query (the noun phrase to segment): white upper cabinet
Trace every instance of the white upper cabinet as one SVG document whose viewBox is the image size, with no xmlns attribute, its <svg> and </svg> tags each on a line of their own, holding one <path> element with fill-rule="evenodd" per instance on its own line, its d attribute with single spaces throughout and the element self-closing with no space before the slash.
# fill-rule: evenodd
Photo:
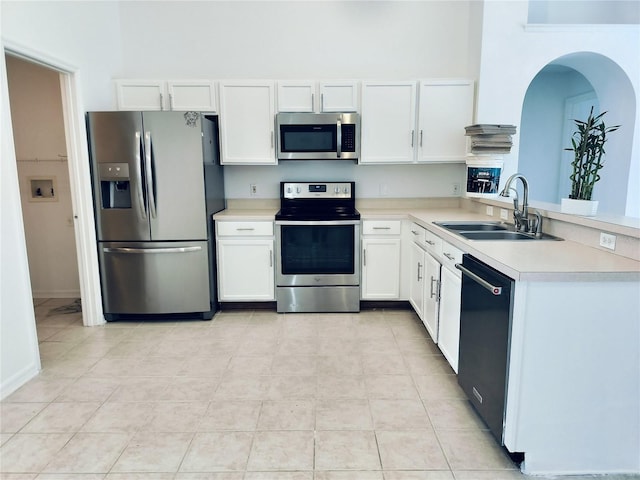
<svg viewBox="0 0 640 480">
<path fill-rule="evenodd" d="M 132 80 L 115 80 L 118 110 L 164 110 L 166 90 L 164 81 L 158 80 Z"/>
<path fill-rule="evenodd" d="M 278 112 L 349 112 L 358 111 L 358 83 L 354 81 L 337 81 L 317 83 L 313 81 L 279 81 L 278 86 Z"/>
<path fill-rule="evenodd" d="M 206 80 L 186 80 L 184 81 L 171 81 L 167 82 L 168 97 L 170 110 L 201 111 L 213 113 L 217 112 L 216 91 L 214 82 Z"/>
<path fill-rule="evenodd" d="M 221 164 L 257 165 L 262 164 L 276 164 L 274 131 L 275 123 L 275 86 L 273 81 L 246 81 L 242 82 L 228 82 L 220 83 L 220 128 Z"/>
<path fill-rule="evenodd" d="M 321 82 L 319 87 L 320 89 L 320 99 L 319 112 L 359 112 L 359 107 L 358 82 L 354 81 L 336 81 L 334 82 Z"/>
<path fill-rule="evenodd" d="M 458 162 L 465 161 L 467 150 L 467 140 L 464 127 L 472 124 L 474 115 L 474 82 L 467 80 L 430 80 L 420 82 L 418 157 L 418 162 Z"/>
<path fill-rule="evenodd" d="M 405 82 L 365 82 L 362 87 L 361 152 L 360 164 L 407 163 L 413 163 L 415 158 L 416 126 L 416 82 L 409 81 Z"/>
<path fill-rule="evenodd" d="M 278 91 L 277 100 L 279 112 L 316 112 L 316 83 L 309 81 L 280 81 L 278 84 Z"/>
<path fill-rule="evenodd" d="M 217 112 L 215 82 L 208 80 L 177 80 L 173 81 L 126 79 L 126 80 L 115 80 L 118 109 L 123 110 L 143 111 L 158 110 L 191 110 L 209 112 L 213 113 Z"/>
</svg>

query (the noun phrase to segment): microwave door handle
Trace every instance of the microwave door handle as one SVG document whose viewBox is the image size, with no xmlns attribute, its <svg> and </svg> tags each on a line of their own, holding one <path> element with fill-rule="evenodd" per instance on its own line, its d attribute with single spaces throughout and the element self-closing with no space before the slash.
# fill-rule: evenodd
<svg viewBox="0 0 640 480">
<path fill-rule="evenodd" d="M 339 116 L 336 123 L 337 131 L 336 141 L 337 143 L 337 147 L 336 151 L 337 157 L 338 158 L 342 157 L 341 156 L 342 139 L 341 124 L 342 126 L 341 117 Z"/>
</svg>

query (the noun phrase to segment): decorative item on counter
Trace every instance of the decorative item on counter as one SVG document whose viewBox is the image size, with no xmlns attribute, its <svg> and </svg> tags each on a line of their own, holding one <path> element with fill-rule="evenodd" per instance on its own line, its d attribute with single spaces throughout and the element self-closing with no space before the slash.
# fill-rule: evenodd
<svg viewBox="0 0 640 480">
<path fill-rule="evenodd" d="M 476 157 L 468 157 L 466 163 L 467 176 L 466 177 L 466 196 L 471 197 L 484 197 L 497 196 L 501 173 L 503 166 L 503 161 L 491 156 L 478 156 Z"/>
<path fill-rule="evenodd" d="M 516 132 L 516 126 L 512 125 L 492 124 L 476 124 L 465 127 L 465 135 L 471 137 L 470 146 L 470 152 L 474 154 L 502 154 L 510 152 L 512 145 L 512 137 Z"/>
<path fill-rule="evenodd" d="M 616 131 L 621 125 L 607 127 L 602 119 L 607 112 L 603 112 L 595 116 L 593 114 L 594 107 L 592 106 L 588 117 L 586 121 L 574 119 L 577 129 L 572 135 L 571 142 L 573 147 L 564 149 L 574 152 L 574 158 L 571 164 L 573 168 L 570 178 L 572 183 L 569 198 L 561 198 L 561 212 L 587 216 L 597 215 L 598 201 L 592 200 L 593 189 L 596 182 L 601 179 L 599 172 L 603 167 L 604 145 L 607 139 L 607 134 Z"/>
</svg>

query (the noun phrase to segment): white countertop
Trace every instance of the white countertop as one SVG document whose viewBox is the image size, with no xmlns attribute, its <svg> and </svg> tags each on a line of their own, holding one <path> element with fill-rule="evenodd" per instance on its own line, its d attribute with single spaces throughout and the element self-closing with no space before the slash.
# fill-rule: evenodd
<svg viewBox="0 0 640 480">
<path fill-rule="evenodd" d="M 640 262 L 568 240 L 558 241 L 545 240 L 524 242 L 504 241 L 468 240 L 434 224 L 435 221 L 488 220 L 486 216 L 455 208 L 403 209 L 359 208 L 362 220 L 373 219 L 408 219 L 416 222 L 462 250 L 516 280 L 525 281 L 640 281 Z M 213 216 L 214 220 L 239 221 L 273 221 L 278 208 L 225 209 Z"/>
</svg>

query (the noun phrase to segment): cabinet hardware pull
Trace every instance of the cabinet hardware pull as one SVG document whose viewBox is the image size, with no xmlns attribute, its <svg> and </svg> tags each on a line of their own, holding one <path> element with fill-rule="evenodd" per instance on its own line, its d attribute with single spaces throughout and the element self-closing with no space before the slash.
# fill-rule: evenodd
<svg viewBox="0 0 640 480">
<path fill-rule="evenodd" d="M 271 147 L 273 150 L 274 146 L 274 131 L 271 131 L 270 139 L 271 141 Z"/>
<path fill-rule="evenodd" d="M 364 249 L 363 252 L 363 265 L 366 266 L 366 249 Z"/>
<path fill-rule="evenodd" d="M 247 227 L 246 227 L 240 227 L 235 230 L 240 231 L 253 231 L 256 229 L 252 227 L 251 228 Z"/>
<path fill-rule="evenodd" d="M 423 130 L 420 130 L 420 135 L 419 146 L 422 147 L 423 145 Z"/>
<path fill-rule="evenodd" d="M 412 234 L 416 235 L 420 234 L 416 231 L 414 230 L 411 230 Z"/>
<path fill-rule="evenodd" d="M 426 243 L 432 246 L 435 245 L 435 242 L 434 242 L 430 240 L 425 240 Z"/>
<path fill-rule="evenodd" d="M 454 260 L 456 258 L 447 252 L 444 252 L 443 254 L 446 258 L 450 260 Z"/>
<path fill-rule="evenodd" d="M 390 227 L 373 227 L 373 230 L 389 230 L 392 228 Z"/>
<path fill-rule="evenodd" d="M 159 94 L 160 100 L 160 110 L 163 111 L 164 111 L 163 98 L 163 94 L 161 93 Z"/>
<path fill-rule="evenodd" d="M 430 291 L 430 298 L 433 298 L 435 295 L 437 300 L 439 296 L 438 294 L 439 286 L 439 281 L 435 277 L 431 276 Z M 436 284 L 436 289 L 434 292 L 434 281 Z"/>
<path fill-rule="evenodd" d="M 172 110 L 174 109 L 173 102 L 173 94 L 170 93 L 169 96 L 169 109 Z"/>
<path fill-rule="evenodd" d="M 270 255 L 269 257 L 270 261 L 270 265 L 268 266 L 273 267 L 273 251 L 274 250 L 270 249 Z"/>
<path fill-rule="evenodd" d="M 414 140 L 415 130 L 412 130 L 411 133 L 411 146 L 413 149 L 414 145 Z"/>
<path fill-rule="evenodd" d="M 315 101 L 314 103 L 315 95 L 316 94 L 312 93 L 311 98 L 311 110 L 312 112 L 314 111 Z"/>
<path fill-rule="evenodd" d="M 422 266 L 420 262 L 418 262 L 417 279 L 418 281 L 422 280 L 421 273 L 421 268 Z"/>
</svg>

